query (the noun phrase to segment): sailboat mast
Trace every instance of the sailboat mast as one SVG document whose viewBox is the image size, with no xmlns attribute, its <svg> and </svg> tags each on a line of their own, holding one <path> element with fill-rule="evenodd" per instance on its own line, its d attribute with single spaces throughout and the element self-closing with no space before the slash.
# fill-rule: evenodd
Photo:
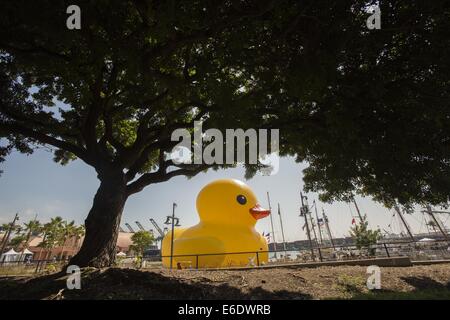
<svg viewBox="0 0 450 320">
<path fill-rule="evenodd" d="M 319 223 L 319 218 L 318 214 L 317 207 L 315 200 L 314 199 L 314 204 L 316 219 L 316 220 L 319 236 L 321 246 L 323 243 L 323 241 L 321 229 Z"/>
<path fill-rule="evenodd" d="M 328 217 L 327 217 L 323 208 L 322 209 L 322 214 L 327 231 L 331 244 L 333 248 L 334 249 L 335 249 L 335 245 L 334 242 L 329 225 Z"/>
<path fill-rule="evenodd" d="M 427 205 L 426 208 L 427 212 L 432 218 L 437 226 L 444 237 L 445 240 L 448 241 L 449 241 L 448 235 L 444 229 L 443 228 L 440 222 L 434 214 L 434 213 L 430 205 Z"/>
<path fill-rule="evenodd" d="M 360 211 L 355 199 L 354 197 L 353 199 L 352 199 L 356 209 L 357 213 L 359 217 L 360 221 L 363 221 L 363 218 Z"/>
<path fill-rule="evenodd" d="M 269 192 L 267 192 L 267 196 L 269 209 L 271 213 L 270 214 L 270 219 L 272 234 L 272 238 L 274 246 L 274 254 L 276 260 L 277 258 L 277 250 L 275 237 L 273 221 L 273 218 L 271 205 Z"/>
<path fill-rule="evenodd" d="M 302 206 L 300 211 L 300 215 L 304 217 L 305 222 L 305 226 L 307 234 L 307 236 L 310 246 L 311 256 L 314 261 L 314 259 L 315 257 L 313 245 L 310 232 L 308 220 L 308 210 L 309 212 L 307 205 L 305 205 L 304 201 L 304 197 L 302 193 L 300 192 Z"/>
<path fill-rule="evenodd" d="M 398 205 L 395 205 L 394 208 L 400 218 L 400 219 L 405 227 L 409 235 L 413 242 L 415 241 L 415 239 L 409 225 L 408 224 L 405 219 Z"/>
<path fill-rule="evenodd" d="M 286 243 L 285 239 L 284 232 L 283 224 L 281 214 L 280 205 L 278 202 L 278 213 L 280 221 L 281 230 L 283 243 L 283 248 L 285 252 L 286 255 Z"/>
</svg>

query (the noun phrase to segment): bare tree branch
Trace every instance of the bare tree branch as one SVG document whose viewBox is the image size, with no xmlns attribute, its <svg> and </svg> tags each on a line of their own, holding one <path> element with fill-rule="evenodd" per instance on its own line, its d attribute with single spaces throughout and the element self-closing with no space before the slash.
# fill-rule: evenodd
<svg viewBox="0 0 450 320">
<path fill-rule="evenodd" d="M 51 145 L 60 149 L 62 149 L 72 153 L 85 162 L 90 165 L 95 166 L 95 162 L 91 160 L 86 151 L 78 146 L 72 144 L 65 141 L 60 140 L 56 138 L 34 130 L 26 127 L 22 125 L 15 123 L 0 123 L 0 128 L 7 132 L 19 134 L 35 140 L 43 144 Z"/>
<path fill-rule="evenodd" d="M 135 193 L 139 192 L 149 185 L 155 183 L 163 182 L 168 180 L 176 176 L 181 176 L 179 175 L 190 177 L 194 176 L 200 172 L 214 166 L 212 165 L 198 164 L 200 165 L 193 165 L 189 168 L 176 169 L 172 171 L 167 172 L 165 167 L 159 169 L 155 172 L 147 173 L 143 175 L 137 180 L 127 186 L 127 192 L 129 196 Z"/>
</svg>

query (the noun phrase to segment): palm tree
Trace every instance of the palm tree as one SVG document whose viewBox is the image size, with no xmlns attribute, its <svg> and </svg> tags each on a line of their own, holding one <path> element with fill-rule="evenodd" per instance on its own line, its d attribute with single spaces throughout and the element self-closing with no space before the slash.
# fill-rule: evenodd
<svg viewBox="0 0 450 320">
<path fill-rule="evenodd" d="M 14 249 L 18 251 L 24 242 L 26 238 L 26 236 L 23 231 L 24 231 L 22 227 L 19 225 L 15 225 L 11 227 L 11 224 L 2 224 L 2 229 L 6 228 L 5 227 L 9 230 L 10 230 L 10 234 L 14 232 L 14 236 L 7 244 L 14 248 Z"/>
<path fill-rule="evenodd" d="M 23 249 L 24 249 L 28 248 L 30 240 L 32 235 L 37 235 L 41 232 L 43 227 L 39 221 L 35 219 L 28 221 L 28 223 L 24 223 L 24 230 L 26 234 L 23 235 L 23 241 L 21 242 Z M 19 261 L 21 261 L 22 257 L 22 252 L 19 258 Z"/>
<path fill-rule="evenodd" d="M 38 220 L 34 219 L 35 220 L 31 220 L 27 223 L 24 223 L 25 229 L 25 230 L 27 233 L 27 235 L 25 243 L 25 248 L 27 248 L 30 241 L 32 235 L 37 235 L 42 232 L 42 228 L 43 228 L 41 224 Z"/>
<path fill-rule="evenodd" d="M 75 235 L 76 229 L 75 222 L 72 220 L 69 224 L 66 220 L 62 222 L 62 227 L 61 234 L 62 232 L 61 238 L 60 240 L 62 245 L 62 249 L 60 255 L 61 260 L 64 256 L 64 251 L 67 240 L 72 239 Z"/>
<path fill-rule="evenodd" d="M 74 239 L 73 246 L 77 249 L 79 248 L 80 244 L 79 245 L 79 240 L 83 237 L 85 233 L 85 229 L 83 225 L 79 225 L 81 226 L 73 226 L 71 234 L 71 239 Z"/>
<path fill-rule="evenodd" d="M 8 233 L 9 230 L 12 234 L 12 232 L 16 232 L 16 233 L 21 231 L 19 226 L 17 225 L 15 225 L 11 226 L 11 223 L 3 223 L 0 227 L 1 230 L 4 231 L 4 234 L 0 243 L 3 243 L 6 239 L 6 237 Z"/>
<path fill-rule="evenodd" d="M 24 234 L 17 234 L 9 241 L 9 245 L 15 249 L 17 251 L 19 251 L 23 246 L 23 244 L 26 240 L 26 235 Z"/>
<path fill-rule="evenodd" d="M 78 243 L 82 236 L 83 237 L 85 234 L 85 229 L 84 225 L 80 225 L 75 228 L 75 230 L 74 234 L 76 238 L 76 244 L 78 247 Z"/>
<path fill-rule="evenodd" d="M 59 216 L 52 218 L 50 222 L 45 224 L 43 228 L 45 235 L 43 241 L 39 245 L 39 246 L 50 251 L 48 253 L 45 259 L 48 259 L 51 254 L 51 249 L 60 244 L 61 244 L 63 225 L 63 219 Z"/>
</svg>

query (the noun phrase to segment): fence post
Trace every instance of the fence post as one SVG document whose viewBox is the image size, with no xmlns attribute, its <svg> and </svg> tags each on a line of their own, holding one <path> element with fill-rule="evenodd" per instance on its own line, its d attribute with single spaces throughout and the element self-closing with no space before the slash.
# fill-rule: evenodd
<svg viewBox="0 0 450 320">
<path fill-rule="evenodd" d="M 39 266 L 40 262 L 40 260 L 37 260 L 36 266 L 35 273 L 38 273 Z"/>
<path fill-rule="evenodd" d="M 256 252 L 257 264 L 258 268 L 260 266 L 259 257 L 259 252 Z"/>
<path fill-rule="evenodd" d="M 318 249 L 320 262 L 324 261 L 323 260 L 322 253 L 321 252 L 321 248 L 320 247 L 316 248 Z"/>
<path fill-rule="evenodd" d="M 387 246 L 386 243 L 383 243 L 388 259 L 390 256 L 389 251 Z"/>
<path fill-rule="evenodd" d="M 197 271 L 199 267 L 199 257 L 200 256 L 196 255 L 196 267 Z"/>
</svg>

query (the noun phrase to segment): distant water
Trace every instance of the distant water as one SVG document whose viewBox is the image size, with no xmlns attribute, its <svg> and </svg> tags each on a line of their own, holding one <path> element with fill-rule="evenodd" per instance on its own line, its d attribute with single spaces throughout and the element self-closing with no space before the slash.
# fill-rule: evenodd
<svg viewBox="0 0 450 320">
<path fill-rule="evenodd" d="M 286 253 L 284 251 L 280 251 L 276 252 L 270 252 L 269 255 L 269 260 L 272 261 L 277 259 L 274 257 L 277 257 L 278 259 L 283 258 L 284 258 L 286 254 L 290 259 L 296 259 L 298 254 L 299 254 L 299 251 L 286 251 Z"/>
</svg>

